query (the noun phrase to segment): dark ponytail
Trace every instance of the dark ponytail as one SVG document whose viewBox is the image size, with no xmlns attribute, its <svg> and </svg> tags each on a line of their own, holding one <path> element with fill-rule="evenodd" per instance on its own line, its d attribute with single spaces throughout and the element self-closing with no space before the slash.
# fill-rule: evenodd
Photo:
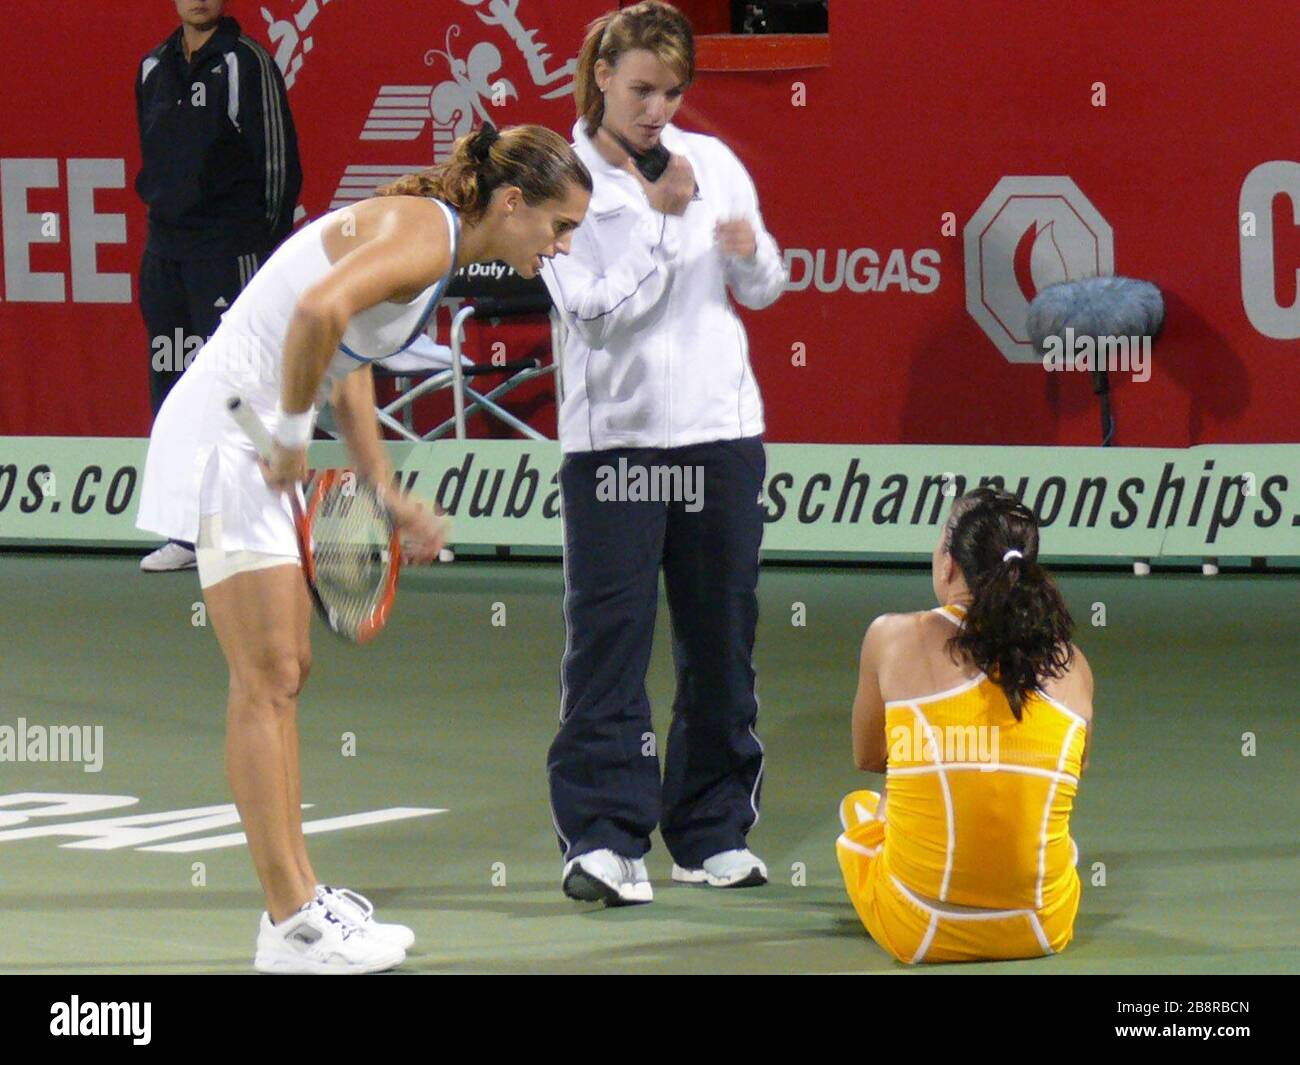
<svg viewBox="0 0 1300 1065">
<path fill-rule="evenodd" d="M 962 627 L 948 643 L 953 654 L 963 654 L 1003 689 L 1016 719 L 1020 720 L 1025 699 L 1047 678 L 1062 676 L 1073 656 L 1070 640 L 1075 625 L 1055 583 L 1037 561 L 1039 541 L 1037 521 L 1032 511 L 1007 491 L 982 486 L 955 501 L 947 526 L 945 547 L 961 571 L 973 596 Z"/>
</svg>

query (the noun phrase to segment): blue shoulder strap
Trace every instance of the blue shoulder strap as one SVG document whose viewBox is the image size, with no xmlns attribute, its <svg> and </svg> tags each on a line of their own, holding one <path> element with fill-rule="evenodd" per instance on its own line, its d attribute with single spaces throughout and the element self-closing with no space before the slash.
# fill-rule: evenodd
<svg viewBox="0 0 1300 1065">
<path fill-rule="evenodd" d="M 378 361 L 400 353 L 410 347 L 424 331 L 430 319 L 434 314 L 445 290 L 451 279 L 456 274 L 460 234 L 460 224 L 458 212 L 451 206 L 440 201 L 435 201 L 446 211 L 450 218 L 452 239 L 451 246 L 451 260 L 448 272 L 438 283 L 425 309 L 411 334 L 399 348 L 384 355 L 376 356 L 365 356 L 354 351 L 345 344 L 340 343 L 340 349 L 347 355 L 361 362 L 368 363 Z"/>
</svg>

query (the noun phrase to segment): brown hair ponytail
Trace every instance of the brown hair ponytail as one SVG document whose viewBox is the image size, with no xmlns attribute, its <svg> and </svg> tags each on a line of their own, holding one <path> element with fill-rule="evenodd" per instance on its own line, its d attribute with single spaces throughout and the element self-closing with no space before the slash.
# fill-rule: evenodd
<svg viewBox="0 0 1300 1065">
<path fill-rule="evenodd" d="M 566 185 L 572 182 L 590 193 L 593 187 L 590 173 L 568 143 L 552 130 L 536 125 L 513 126 L 499 131 L 487 122 L 481 128 L 456 140 L 449 158 L 434 167 L 404 176 L 376 191 L 378 196 L 411 195 L 439 199 L 455 208 L 468 223 L 480 221 L 497 187 L 520 187 L 526 203 L 533 207 L 544 201 L 564 198 Z"/>
</svg>

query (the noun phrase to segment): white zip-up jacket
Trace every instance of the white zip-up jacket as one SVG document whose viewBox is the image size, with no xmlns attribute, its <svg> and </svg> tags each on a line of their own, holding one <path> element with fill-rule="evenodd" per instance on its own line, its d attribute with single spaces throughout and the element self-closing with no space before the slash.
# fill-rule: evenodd
<svg viewBox="0 0 1300 1065">
<path fill-rule="evenodd" d="M 561 364 L 564 397 L 558 417 L 563 453 L 627 447 L 671 447 L 760 435 L 764 428 L 762 401 L 749 360 L 747 336 L 727 294 L 753 310 L 770 306 L 785 289 L 786 273 L 780 249 L 763 225 L 754 184 L 737 156 L 717 138 L 666 126 L 660 135 L 665 148 L 688 159 L 694 171 L 699 192 L 682 217 L 655 212 L 635 177 L 603 160 L 579 120 L 574 129 L 574 148 L 593 174 L 594 190 L 588 213 L 573 237 L 570 254 L 546 262 L 542 276 L 568 330 Z M 749 260 L 722 255 L 713 236 L 716 222 L 743 219 L 752 223 L 758 248 Z"/>
</svg>

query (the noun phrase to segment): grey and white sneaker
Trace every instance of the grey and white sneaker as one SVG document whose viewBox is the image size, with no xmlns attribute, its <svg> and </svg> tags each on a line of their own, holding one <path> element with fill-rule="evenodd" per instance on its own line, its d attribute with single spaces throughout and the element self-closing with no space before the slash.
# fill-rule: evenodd
<svg viewBox="0 0 1300 1065">
<path fill-rule="evenodd" d="M 675 864 L 672 870 L 672 879 L 677 882 L 691 884 L 706 884 L 713 887 L 733 888 L 759 886 L 767 883 L 768 876 L 765 864 L 747 848 L 722 852 L 705 859 L 701 868 L 687 869 Z"/>
<path fill-rule="evenodd" d="M 562 888 L 567 897 L 583 901 L 602 901 L 608 906 L 620 906 L 653 902 L 653 892 L 643 859 L 628 859 L 609 849 L 600 849 L 577 856 L 567 863 L 562 874 Z"/>
<path fill-rule="evenodd" d="M 140 567 L 143 572 L 167 572 L 195 568 L 197 564 L 197 557 L 194 550 L 173 541 L 169 541 L 161 547 L 150 553 L 141 560 Z"/>
<path fill-rule="evenodd" d="M 400 924 L 379 922 L 374 919 L 374 906 L 364 895 L 346 888 L 317 885 L 317 896 L 331 912 L 344 920 L 359 926 L 372 935 L 406 950 L 415 944 L 415 933 L 408 927 Z"/>
<path fill-rule="evenodd" d="M 280 923 L 274 925 L 266 912 L 261 917 L 254 967 L 259 972 L 281 974 L 361 974 L 383 971 L 399 965 L 405 958 L 404 950 L 337 916 L 317 897 Z"/>
</svg>

